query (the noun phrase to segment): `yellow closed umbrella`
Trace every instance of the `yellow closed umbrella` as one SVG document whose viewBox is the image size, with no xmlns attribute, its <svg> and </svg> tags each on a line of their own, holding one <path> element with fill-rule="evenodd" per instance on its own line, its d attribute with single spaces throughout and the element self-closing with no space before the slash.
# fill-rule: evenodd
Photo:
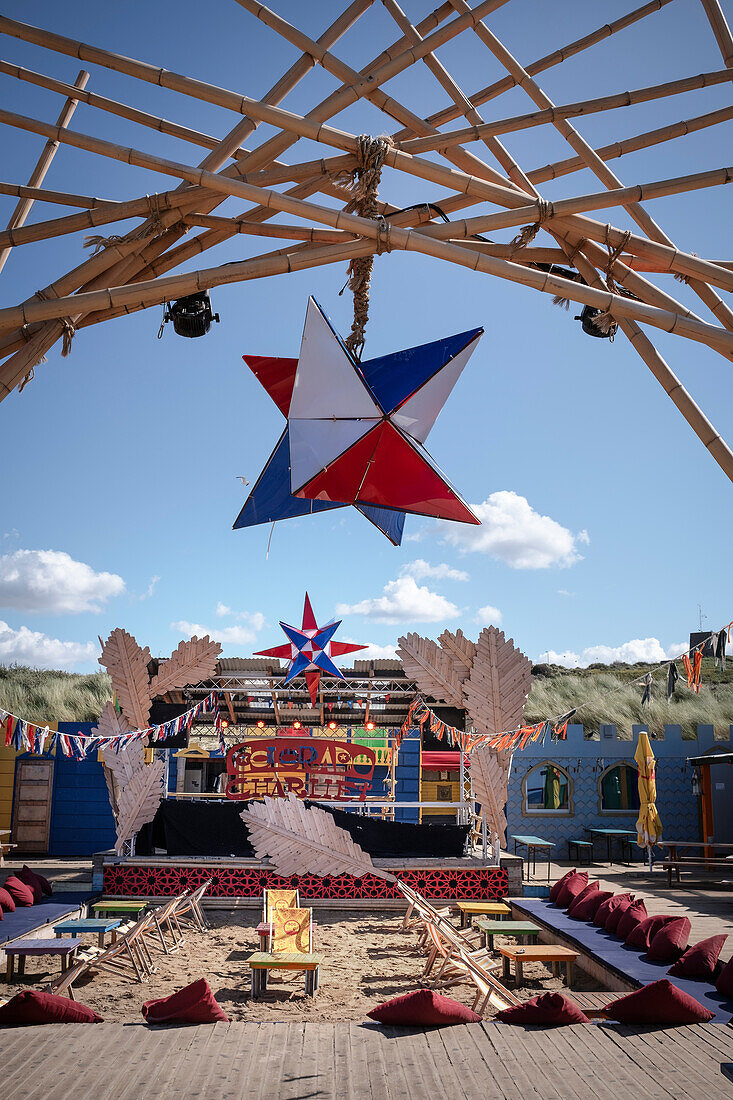
<svg viewBox="0 0 733 1100">
<path fill-rule="evenodd" d="M 638 788 L 640 804 L 639 816 L 636 825 L 638 846 L 648 848 L 650 868 L 652 859 L 652 846 L 662 838 L 662 824 L 655 804 L 656 797 L 655 760 L 647 733 L 642 731 L 639 736 L 635 757 L 638 768 Z"/>
</svg>

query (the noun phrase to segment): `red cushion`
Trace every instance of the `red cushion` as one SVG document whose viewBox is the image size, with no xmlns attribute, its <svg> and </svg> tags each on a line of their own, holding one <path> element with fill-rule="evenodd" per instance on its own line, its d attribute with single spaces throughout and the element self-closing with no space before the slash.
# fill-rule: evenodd
<svg viewBox="0 0 733 1100">
<path fill-rule="evenodd" d="M 687 947 L 691 928 L 690 920 L 686 917 L 676 917 L 664 924 L 650 940 L 647 956 L 650 960 L 667 963 L 675 962 L 683 954 Z"/>
<path fill-rule="evenodd" d="M 723 967 L 718 976 L 715 987 L 717 991 L 725 996 L 733 997 L 733 958 L 731 958 Z"/>
<path fill-rule="evenodd" d="M 24 865 L 22 869 L 16 873 L 16 877 L 33 891 L 33 903 L 37 904 L 43 900 L 43 891 L 40 879 L 31 869 Z"/>
<path fill-rule="evenodd" d="M 378 1006 L 367 1013 L 369 1018 L 381 1023 L 408 1026 L 438 1026 L 481 1021 L 481 1016 L 462 1004 L 430 989 L 420 989 L 392 999 Z"/>
<path fill-rule="evenodd" d="M 560 993 L 545 993 L 516 1006 L 512 1006 L 499 1012 L 495 1020 L 505 1023 L 518 1025 L 533 1024 L 558 1026 L 590 1022 L 580 1008 Z"/>
<path fill-rule="evenodd" d="M 615 933 L 618 938 L 625 941 L 632 929 L 642 920 L 648 916 L 644 902 L 639 900 L 632 903 L 625 911 L 622 915 L 616 927 Z"/>
<path fill-rule="evenodd" d="M 597 890 L 576 900 L 567 912 L 572 919 L 589 922 L 593 920 L 600 905 L 612 896 L 612 891 L 601 891 Z"/>
<path fill-rule="evenodd" d="M 90 1023 L 103 1022 L 103 1018 L 86 1006 L 65 997 L 44 992 L 25 990 L 0 1007 L 0 1025 L 9 1026 L 21 1026 L 54 1023 Z"/>
<path fill-rule="evenodd" d="M 609 912 L 604 925 L 605 929 L 610 932 L 615 933 L 621 918 L 634 901 L 634 896 L 630 892 L 625 894 L 615 895 L 613 899 L 609 899 Z"/>
<path fill-rule="evenodd" d="M 16 907 L 33 906 L 34 902 L 34 896 L 32 888 L 24 883 L 15 876 L 9 876 L 4 883 L 3 886 L 15 903 Z"/>
<path fill-rule="evenodd" d="M 566 880 L 556 898 L 556 905 L 561 908 L 567 908 L 576 897 L 584 890 L 588 883 L 588 876 L 587 872 L 576 872 L 569 876 Z"/>
<path fill-rule="evenodd" d="M 636 924 L 629 934 L 626 938 L 625 942 L 627 946 L 638 948 L 641 951 L 648 951 L 651 941 L 656 933 L 664 924 L 675 918 L 671 916 L 659 915 L 648 917 Z"/>
<path fill-rule="evenodd" d="M 6 912 L 14 912 L 16 907 L 15 903 L 11 895 L 4 887 L 0 887 L 0 908 Z"/>
<path fill-rule="evenodd" d="M 615 900 L 619 896 L 612 894 L 604 900 L 603 900 L 596 911 L 593 922 L 598 927 L 605 927 L 605 923 L 607 918 L 614 907 Z"/>
<path fill-rule="evenodd" d="M 589 882 L 581 891 L 580 893 L 575 896 L 571 904 L 568 908 L 582 900 L 588 896 L 599 891 L 601 886 L 597 880 L 594 880 Z"/>
<path fill-rule="evenodd" d="M 556 902 L 558 894 L 559 894 L 564 884 L 570 876 L 577 873 L 575 868 L 568 871 L 559 879 L 553 885 L 550 890 L 549 900 L 554 903 Z"/>
<path fill-rule="evenodd" d="M 727 934 L 720 934 L 706 939 L 688 948 L 677 962 L 667 972 L 675 976 L 704 980 L 711 980 L 715 974 L 720 952 L 727 938 Z"/>
<path fill-rule="evenodd" d="M 629 994 L 604 1007 L 603 1012 L 610 1018 L 622 1023 L 637 1024 L 688 1024 L 706 1022 L 713 1018 L 715 1014 L 686 993 L 678 988 L 667 979 L 661 979 Z"/>
<path fill-rule="evenodd" d="M 222 1021 L 227 1023 L 229 1019 L 218 1004 L 207 981 L 201 978 L 177 992 L 167 997 L 146 1002 L 142 1006 L 142 1013 L 147 1022 L 152 1024 L 170 1022 L 192 1023 L 196 1024 Z"/>
</svg>

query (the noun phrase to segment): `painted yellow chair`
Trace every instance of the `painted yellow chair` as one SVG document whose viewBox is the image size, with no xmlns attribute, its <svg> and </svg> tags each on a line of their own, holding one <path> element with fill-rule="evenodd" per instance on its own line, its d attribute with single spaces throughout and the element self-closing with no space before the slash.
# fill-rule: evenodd
<svg viewBox="0 0 733 1100">
<path fill-rule="evenodd" d="M 264 889 L 263 896 L 263 922 L 271 923 L 273 911 L 278 911 L 290 908 L 299 908 L 299 894 L 297 889 Z"/>
<path fill-rule="evenodd" d="M 273 911 L 269 939 L 269 952 L 255 952 L 246 960 L 251 972 L 251 994 L 254 999 L 267 989 L 268 974 L 273 970 L 303 971 L 305 978 L 305 993 L 313 997 L 318 987 L 321 956 L 312 953 L 312 910 L 291 907 Z"/>
</svg>

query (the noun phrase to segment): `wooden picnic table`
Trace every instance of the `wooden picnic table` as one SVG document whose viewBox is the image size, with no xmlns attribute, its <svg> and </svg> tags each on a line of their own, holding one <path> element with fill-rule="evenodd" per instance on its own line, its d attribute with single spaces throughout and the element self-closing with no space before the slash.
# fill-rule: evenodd
<svg viewBox="0 0 733 1100">
<path fill-rule="evenodd" d="M 629 854 L 631 850 L 631 842 L 624 839 L 631 837 L 637 838 L 637 834 L 636 830 L 619 829 L 597 826 L 599 827 L 586 827 L 586 831 L 591 834 L 591 837 L 597 836 L 605 838 L 607 843 L 607 852 L 609 865 L 612 865 L 612 841 L 617 838 L 621 843 L 622 853 L 621 861 L 623 864 L 623 853 L 624 845 L 628 846 Z"/>
<path fill-rule="evenodd" d="M 542 945 L 523 947 L 500 947 L 499 951 L 503 958 L 503 977 L 506 982 L 510 976 L 510 966 L 513 961 L 515 970 L 515 984 L 520 985 L 523 980 L 523 966 L 525 962 L 551 962 L 553 975 L 558 977 L 560 965 L 564 964 L 566 968 L 566 984 L 570 987 L 572 979 L 572 968 L 580 953 L 560 945 L 542 944 Z"/>
<path fill-rule="evenodd" d="M 547 858 L 547 881 L 550 882 L 550 859 L 551 849 L 555 847 L 554 843 L 533 835 L 513 835 L 512 833 L 511 838 L 514 842 L 514 854 L 517 855 L 517 844 L 527 848 L 528 857 L 527 862 L 532 862 L 532 874 L 536 874 L 536 861 L 537 851 L 545 851 Z"/>
<path fill-rule="evenodd" d="M 474 915 L 487 915 L 498 919 L 511 916 L 511 907 L 502 902 L 490 901 L 458 901 L 457 906 L 461 915 L 461 928 L 471 923 L 471 920 Z"/>
<path fill-rule="evenodd" d="M 720 843 L 701 841 L 691 841 L 659 840 L 657 845 L 669 848 L 669 858 L 672 860 L 678 860 L 678 849 L 709 849 L 733 852 L 733 843 Z"/>
<path fill-rule="evenodd" d="M 473 923 L 483 934 L 483 947 L 494 951 L 494 936 L 498 934 L 519 940 L 523 945 L 529 939 L 536 939 L 540 931 L 540 927 L 530 921 L 494 920 L 483 918 L 478 918 Z"/>
<path fill-rule="evenodd" d="M 319 966 L 322 959 L 321 955 L 310 953 L 290 953 L 284 952 L 271 954 L 263 952 L 255 952 L 245 961 L 251 970 L 251 995 L 254 1000 L 267 988 L 267 978 L 269 970 L 299 970 L 304 972 L 305 978 L 305 995 L 313 996 L 318 988 L 319 982 Z"/>
<path fill-rule="evenodd" d="M 40 939 L 28 938 L 9 942 L 3 945 L 7 958 L 6 978 L 8 983 L 13 981 L 15 958 L 18 957 L 18 975 L 23 976 L 25 972 L 25 959 L 29 956 L 55 955 L 61 958 L 62 973 L 66 970 L 72 961 L 76 951 L 83 941 L 79 938 L 61 939 Z"/>
<path fill-rule="evenodd" d="M 111 933 L 111 943 L 116 942 L 117 929 L 121 923 L 121 919 L 93 918 L 71 919 L 54 925 L 54 931 L 57 938 L 61 938 L 67 933 L 73 936 L 85 933 L 96 933 L 98 938 L 98 946 L 103 949 L 105 945 L 105 934 Z"/>
<path fill-rule="evenodd" d="M 97 916 L 102 916 L 102 914 L 114 914 L 122 913 L 137 916 L 151 904 L 143 901 L 122 900 L 110 900 L 93 903 L 92 908 Z"/>
</svg>

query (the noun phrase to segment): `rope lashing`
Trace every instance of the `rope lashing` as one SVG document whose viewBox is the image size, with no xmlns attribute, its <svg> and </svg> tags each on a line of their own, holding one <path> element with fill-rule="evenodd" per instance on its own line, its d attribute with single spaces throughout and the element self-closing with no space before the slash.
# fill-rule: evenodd
<svg viewBox="0 0 733 1100">
<path fill-rule="evenodd" d="M 351 175 L 350 190 L 352 197 L 345 207 L 346 212 L 355 213 L 362 217 L 377 221 L 376 255 L 390 251 L 390 226 L 387 220 L 380 216 L 377 195 L 383 165 L 388 152 L 393 145 L 392 139 L 387 136 L 373 137 L 369 135 L 359 135 L 357 149 L 357 165 Z M 348 287 L 352 291 L 354 302 L 354 318 L 351 331 L 345 341 L 346 346 L 356 359 L 360 359 L 365 343 L 365 329 L 368 321 L 370 284 L 374 254 L 352 259 L 349 264 L 346 283 L 341 292 Z"/>
<path fill-rule="evenodd" d="M 138 228 L 125 235 L 118 235 L 114 234 L 106 237 L 102 235 L 89 235 L 84 238 L 83 247 L 93 249 L 93 257 L 105 248 L 158 236 L 165 228 L 162 222 L 162 208 L 159 194 L 146 195 L 149 213 L 145 222 Z"/>
<path fill-rule="evenodd" d="M 520 230 L 510 242 L 510 248 L 515 249 L 525 247 L 532 242 L 539 231 L 543 223 L 554 216 L 554 204 L 538 197 L 537 203 L 538 207 L 538 214 L 537 221 L 532 224 L 524 226 Z"/>
<path fill-rule="evenodd" d="M 619 288 L 613 276 L 612 271 L 613 266 L 619 258 L 627 246 L 632 235 L 630 231 L 625 231 L 619 244 L 612 248 L 610 241 L 610 225 L 607 225 L 605 243 L 608 254 L 608 257 L 605 269 L 605 277 L 607 286 L 610 291 L 615 294 L 620 294 L 624 293 L 623 288 Z"/>
</svg>

